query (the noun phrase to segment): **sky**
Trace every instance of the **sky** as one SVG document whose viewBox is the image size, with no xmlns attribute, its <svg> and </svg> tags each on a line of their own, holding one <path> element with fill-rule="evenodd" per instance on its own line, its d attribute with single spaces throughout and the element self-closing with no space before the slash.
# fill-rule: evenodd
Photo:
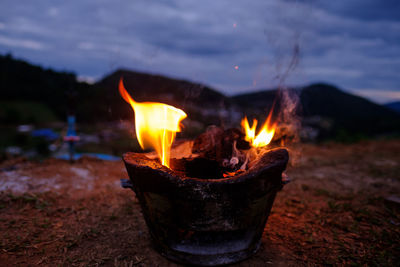
<svg viewBox="0 0 400 267">
<path fill-rule="evenodd" d="M 206 84 L 228 95 L 254 91 L 277 86 L 301 86 L 316 82 L 325 82 L 380 103 L 400 100 L 400 0 L 351 0 L 347 1 L 303 0 L 263 0 L 243 1 L 213 0 L 191 1 L 186 0 L 156 1 L 135 0 L 129 1 L 82 0 L 78 1 L 43 0 L 1 0 L 0 5 L 0 54 L 10 53 L 15 57 L 46 67 L 75 72 L 81 80 L 93 82 L 120 68 L 165 75 Z"/>
</svg>

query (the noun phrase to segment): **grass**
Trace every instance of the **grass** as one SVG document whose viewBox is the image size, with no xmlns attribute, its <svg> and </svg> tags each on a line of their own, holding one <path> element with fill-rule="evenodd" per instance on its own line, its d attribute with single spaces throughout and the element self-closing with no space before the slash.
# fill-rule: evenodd
<svg viewBox="0 0 400 267">
<path fill-rule="evenodd" d="M 50 205 L 51 207 L 51 203 L 46 200 L 44 200 L 38 195 L 25 193 L 25 194 L 17 196 L 12 194 L 8 194 L 8 197 L 9 201 L 10 201 L 20 205 L 18 206 L 23 206 L 27 204 L 31 205 L 33 207 L 38 210 L 45 211 Z M 1 203 L 1 205 L 6 206 L 6 203 Z"/>
<path fill-rule="evenodd" d="M 317 196 L 321 196 L 332 197 L 332 193 L 326 190 L 321 188 L 317 188 L 316 190 L 315 188 L 315 195 Z"/>
</svg>

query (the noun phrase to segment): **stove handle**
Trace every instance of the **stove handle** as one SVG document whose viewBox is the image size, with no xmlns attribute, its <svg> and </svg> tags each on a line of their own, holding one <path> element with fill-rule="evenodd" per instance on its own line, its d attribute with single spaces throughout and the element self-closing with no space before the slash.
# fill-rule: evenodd
<svg viewBox="0 0 400 267">
<path fill-rule="evenodd" d="M 120 179 L 120 183 L 122 188 L 127 188 L 133 190 L 133 186 L 132 182 L 128 179 Z"/>
<path fill-rule="evenodd" d="M 291 179 L 290 178 L 286 176 L 287 177 L 282 177 L 282 182 L 281 180 L 282 185 L 285 185 L 291 182 Z"/>
</svg>

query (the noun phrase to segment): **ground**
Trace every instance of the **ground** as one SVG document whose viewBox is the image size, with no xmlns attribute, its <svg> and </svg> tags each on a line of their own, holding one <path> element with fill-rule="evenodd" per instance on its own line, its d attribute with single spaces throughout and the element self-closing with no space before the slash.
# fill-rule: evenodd
<svg viewBox="0 0 400 267">
<path fill-rule="evenodd" d="M 400 206 L 386 200 L 388 196 L 400 194 L 400 140 L 381 141 L 365 141 L 354 144 L 327 143 L 318 145 L 304 144 L 291 148 L 291 163 L 286 172 L 292 181 L 278 193 L 262 239 L 262 247 L 253 257 L 233 266 L 249 266 L 362 265 L 393 266 L 400 263 Z M 128 178 L 122 162 L 109 162 L 86 158 L 72 164 L 66 161 L 51 159 L 40 162 L 32 162 L 22 159 L 14 159 L 0 164 L 0 266 L 98 266 L 177 266 L 154 251 L 137 201 L 132 191 L 120 188 L 119 178 Z"/>
</svg>

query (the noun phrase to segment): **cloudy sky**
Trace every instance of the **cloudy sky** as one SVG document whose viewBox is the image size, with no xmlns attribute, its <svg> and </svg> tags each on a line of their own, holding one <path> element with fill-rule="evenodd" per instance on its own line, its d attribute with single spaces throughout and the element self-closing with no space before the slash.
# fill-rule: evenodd
<svg viewBox="0 0 400 267">
<path fill-rule="evenodd" d="M 367 97 L 381 103 L 400 99 L 400 0 L 354 0 L 350 1 L 298 0 L 265 0 L 243 1 L 213 0 L 191 1 L 186 0 L 156 1 L 137 0 L 131 1 L 116 0 L 112 1 L 97 0 L 64 1 L 50 0 L 0 0 L 0 54 L 11 53 L 15 56 L 46 67 L 75 72 L 80 78 L 93 81 L 121 67 L 141 71 L 161 74 L 208 84 L 229 95 L 271 87 L 281 84 L 291 86 L 323 81 L 334 84 L 344 89 Z"/>
</svg>

